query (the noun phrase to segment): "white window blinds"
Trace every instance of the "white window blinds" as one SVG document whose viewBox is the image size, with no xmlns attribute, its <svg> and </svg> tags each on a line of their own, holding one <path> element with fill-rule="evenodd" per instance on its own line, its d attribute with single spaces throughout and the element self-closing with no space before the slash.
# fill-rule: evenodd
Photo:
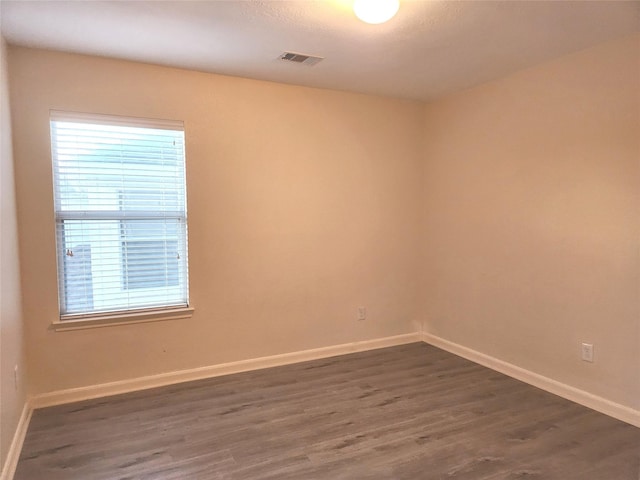
<svg viewBox="0 0 640 480">
<path fill-rule="evenodd" d="M 51 112 L 51 127 L 54 188 L 58 259 L 58 279 L 61 316 L 62 320 L 110 312 L 188 306 L 187 224 L 185 174 L 184 130 L 181 122 L 146 120 L 97 115 Z"/>
</svg>

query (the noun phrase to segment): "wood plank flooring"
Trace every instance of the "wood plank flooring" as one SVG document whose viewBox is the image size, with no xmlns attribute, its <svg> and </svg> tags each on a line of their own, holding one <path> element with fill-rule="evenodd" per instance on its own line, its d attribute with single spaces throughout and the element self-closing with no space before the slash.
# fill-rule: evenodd
<svg viewBox="0 0 640 480">
<path fill-rule="evenodd" d="M 606 480 L 640 480 L 640 429 L 633 427 L 423 343 L 418 343 L 193 382 L 34 411 L 14 480 L 137 480 L 383 480 L 424 479 L 488 480 L 509 479 Z"/>
</svg>

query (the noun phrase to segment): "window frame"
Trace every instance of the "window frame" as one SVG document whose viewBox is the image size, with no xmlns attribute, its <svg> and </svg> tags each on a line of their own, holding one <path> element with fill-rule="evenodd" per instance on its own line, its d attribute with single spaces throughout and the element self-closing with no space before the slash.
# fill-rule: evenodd
<svg viewBox="0 0 640 480">
<path fill-rule="evenodd" d="M 194 312 L 189 295 L 188 229 L 186 171 L 186 134 L 183 121 L 149 119 L 145 118 L 50 110 L 51 162 L 53 171 L 54 205 L 54 221 L 56 232 L 55 239 L 57 270 L 58 316 L 52 323 L 52 328 L 57 331 L 72 330 L 124 324 L 141 323 L 177 319 L 190 318 Z M 130 305 L 120 309 L 64 313 L 67 292 L 65 284 L 67 280 L 65 269 L 67 264 L 62 253 L 64 246 L 64 220 L 91 220 L 92 210 L 78 210 L 79 216 L 70 215 L 58 206 L 61 198 L 57 167 L 58 158 L 54 150 L 53 122 L 72 122 L 102 125 L 182 131 L 184 136 L 182 169 L 184 174 L 183 180 L 184 209 L 181 215 L 175 217 L 171 215 L 160 215 L 166 218 L 172 218 L 183 223 L 184 234 L 178 234 L 178 243 L 183 242 L 185 256 L 183 276 L 185 303 L 134 307 Z M 114 216 L 107 219 L 121 223 L 124 219 Z M 135 215 L 127 217 L 125 221 L 134 220 Z"/>
</svg>

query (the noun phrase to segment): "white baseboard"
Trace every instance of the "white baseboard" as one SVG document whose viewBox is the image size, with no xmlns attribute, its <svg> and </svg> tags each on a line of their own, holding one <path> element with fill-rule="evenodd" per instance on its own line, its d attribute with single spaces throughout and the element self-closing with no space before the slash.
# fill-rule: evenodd
<svg viewBox="0 0 640 480">
<path fill-rule="evenodd" d="M 640 411 L 614 402 L 560 382 L 466 347 L 431 334 L 424 332 L 423 337 L 424 342 L 440 348 L 454 354 L 534 386 L 617 419 L 635 426 L 640 427 Z"/>
<path fill-rule="evenodd" d="M 4 465 L 0 474 L 0 480 L 11 480 L 14 475 L 25 438 L 33 410 L 29 401 L 27 401 L 24 406 L 15 431 Z"/>
<path fill-rule="evenodd" d="M 30 402 L 32 408 L 39 408 L 125 393 L 190 381 L 284 365 L 362 351 L 422 341 L 421 333 L 415 332 L 406 334 L 307 350 L 196 368 L 101 384 L 39 394 L 31 397 Z"/>
<path fill-rule="evenodd" d="M 264 357 L 202 367 L 119 381 L 40 394 L 30 397 L 24 407 L 4 467 L 0 476 L 0 480 L 12 480 L 16 468 L 33 409 L 136 391 L 184 382 L 261 369 L 363 351 L 422 341 L 532 385 L 630 424 L 640 427 L 640 411 L 616 403 L 487 355 L 431 334 L 416 332 L 394 336 Z"/>
</svg>

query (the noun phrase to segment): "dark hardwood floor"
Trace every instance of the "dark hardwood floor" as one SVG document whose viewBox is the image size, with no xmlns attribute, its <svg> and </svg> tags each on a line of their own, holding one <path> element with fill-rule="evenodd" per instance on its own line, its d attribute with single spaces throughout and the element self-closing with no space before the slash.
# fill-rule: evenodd
<svg viewBox="0 0 640 480">
<path fill-rule="evenodd" d="M 34 412 L 14 480 L 112 480 L 116 479 L 197 480 L 346 480 L 455 479 L 482 480 L 515 479 L 598 480 L 640 480 L 640 430 L 423 343 L 412 344 L 211 379 L 43 409 Z"/>
</svg>

